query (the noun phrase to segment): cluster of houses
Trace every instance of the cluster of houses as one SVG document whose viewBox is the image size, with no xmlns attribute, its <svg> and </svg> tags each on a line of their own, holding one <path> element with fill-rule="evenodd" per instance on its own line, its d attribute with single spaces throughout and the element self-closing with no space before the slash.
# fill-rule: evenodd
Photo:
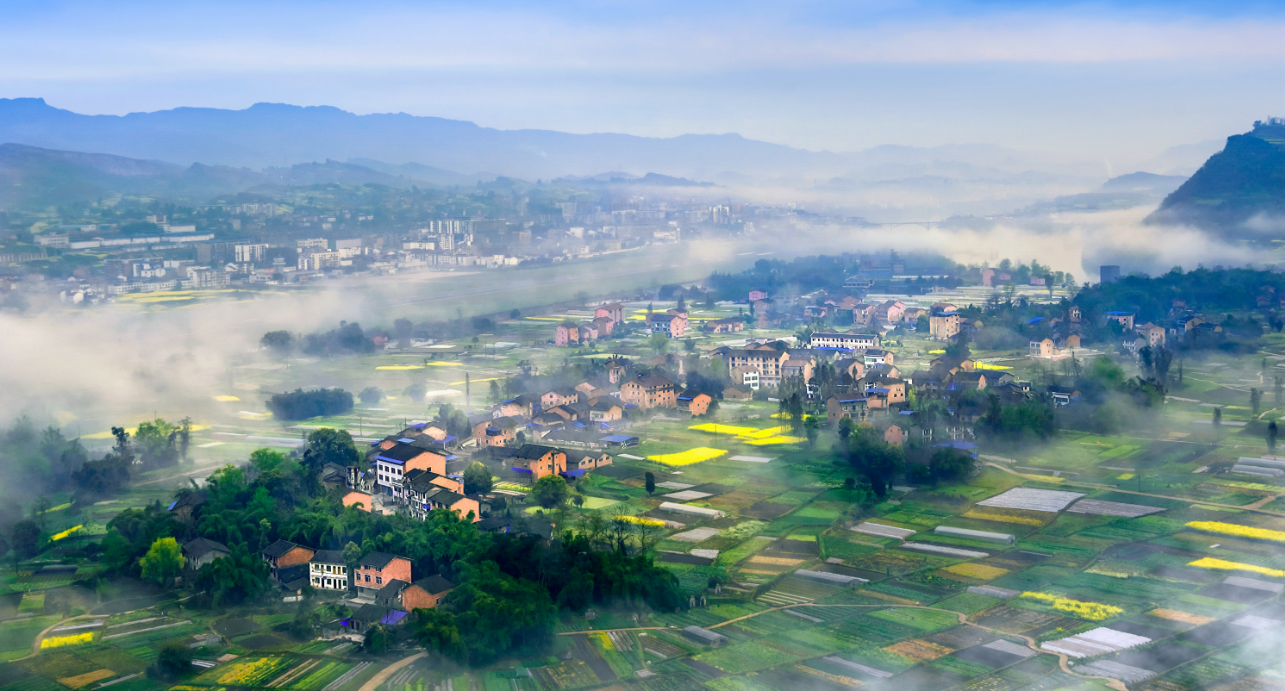
<svg viewBox="0 0 1285 691">
<path fill-rule="evenodd" d="M 399 625 L 414 609 L 430 609 L 438 606 L 455 585 L 439 574 L 414 579 L 412 561 L 400 556 L 379 552 L 368 553 L 352 565 L 347 562 L 340 551 L 315 549 L 285 540 L 278 540 L 260 551 L 260 557 L 267 565 L 271 581 L 283 591 L 297 595 L 305 587 L 324 592 L 354 594 L 353 603 L 359 605 L 351 617 L 331 623 L 338 631 L 360 633 L 372 624 Z M 186 567 L 191 574 L 217 559 L 230 556 L 230 550 L 221 543 L 204 538 L 197 538 L 182 545 L 182 552 L 188 560 Z"/>
</svg>

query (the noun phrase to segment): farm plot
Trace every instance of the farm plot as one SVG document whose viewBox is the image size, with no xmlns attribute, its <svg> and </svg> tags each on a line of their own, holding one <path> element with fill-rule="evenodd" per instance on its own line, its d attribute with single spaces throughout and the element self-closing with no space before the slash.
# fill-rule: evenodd
<svg viewBox="0 0 1285 691">
<path fill-rule="evenodd" d="M 1163 511 L 1165 509 L 1135 504 L 1130 504 L 1086 498 L 1078 501 L 1065 510 L 1071 513 L 1075 513 L 1124 517 L 1129 518 L 1135 518 Z"/>
<path fill-rule="evenodd" d="M 1085 496 L 1081 493 L 1020 487 L 1016 487 L 1003 493 L 977 503 L 978 506 L 992 507 L 1056 513 L 1061 511 L 1074 501 Z"/>
</svg>

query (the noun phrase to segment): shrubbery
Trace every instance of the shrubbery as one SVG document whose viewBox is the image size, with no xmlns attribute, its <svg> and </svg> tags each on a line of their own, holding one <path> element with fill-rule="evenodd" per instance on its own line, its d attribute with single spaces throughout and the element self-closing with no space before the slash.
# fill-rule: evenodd
<svg viewBox="0 0 1285 691">
<path fill-rule="evenodd" d="M 284 420 L 300 420 L 316 417 L 340 415 L 352 411 L 354 400 L 351 393 L 337 388 L 305 391 L 301 389 L 291 392 L 274 395 L 267 403 L 268 408 L 276 418 Z"/>
</svg>

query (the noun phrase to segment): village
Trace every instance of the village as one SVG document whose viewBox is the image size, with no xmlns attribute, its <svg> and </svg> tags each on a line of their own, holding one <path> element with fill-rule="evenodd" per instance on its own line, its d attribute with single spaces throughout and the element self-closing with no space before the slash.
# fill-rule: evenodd
<svg viewBox="0 0 1285 691">
<path fill-rule="evenodd" d="M 762 285 L 730 300 L 711 283 L 674 286 L 624 299 L 529 311 L 488 325 L 483 337 L 434 338 L 419 326 L 363 334 L 374 345 L 364 353 L 306 356 L 270 340 L 214 398 L 225 413 L 193 426 L 186 461 L 154 466 L 142 458 L 142 430 L 84 439 L 95 467 L 135 453 L 127 484 L 55 496 L 39 541 L 6 580 L 18 618 L 6 621 L 15 691 L 83 676 L 93 688 L 197 690 L 234 687 L 340 691 L 488 688 L 850 688 L 855 685 L 1023 688 L 1121 684 L 1154 690 L 1267 666 L 1276 609 L 1260 604 L 1285 590 L 1279 563 L 1285 458 L 1274 456 L 1285 342 L 1273 329 L 1247 337 L 1246 318 L 1275 319 L 1275 274 L 1252 273 L 1252 300 L 1231 314 L 1217 301 L 1131 305 L 1108 283 L 1071 291 L 999 283 L 993 272 L 976 283 L 898 297 L 844 280 L 810 293 Z M 282 401 L 318 392 L 341 409 L 296 418 Z M 1120 291 L 1146 289 L 1141 278 L 1122 280 Z"/>
</svg>

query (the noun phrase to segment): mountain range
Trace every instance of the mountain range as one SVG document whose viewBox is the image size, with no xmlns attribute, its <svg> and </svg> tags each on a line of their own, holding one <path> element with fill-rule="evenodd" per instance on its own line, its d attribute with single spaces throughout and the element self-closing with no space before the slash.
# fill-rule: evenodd
<svg viewBox="0 0 1285 691">
<path fill-rule="evenodd" d="M 543 130 L 497 130 L 462 121 L 398 114 L 358 115 L 335 108 L 260 103 L 242 110 L 187 108 L 122 115 L 85 115 L 53 107 L 40 98 L 0 99 L 0 141 L 63 151 L 89 151 L 187 166 L 194 163 L 260 169 L 329 160 L 353 162 L 381 172 L 453 184 L 503 175 L 530 180 L 596 175 L 606 170 L 638 176 L 650 172 L 735 185 L 750 179 L 805 182 L 832 178 L 865 181 L 935 176 L 969 180 L 1009 179 L 1033 172 L 1098 182 L 1108 177 L 1100 162 L 1067 160 L 990 145 L 970 144 L 925 148 L 887 145 L 852 153 L 813 151 L 748 139 L 736 134 L 688 134 L 665 139 L 611 133 L 575 134 Z"/>
</svg>

